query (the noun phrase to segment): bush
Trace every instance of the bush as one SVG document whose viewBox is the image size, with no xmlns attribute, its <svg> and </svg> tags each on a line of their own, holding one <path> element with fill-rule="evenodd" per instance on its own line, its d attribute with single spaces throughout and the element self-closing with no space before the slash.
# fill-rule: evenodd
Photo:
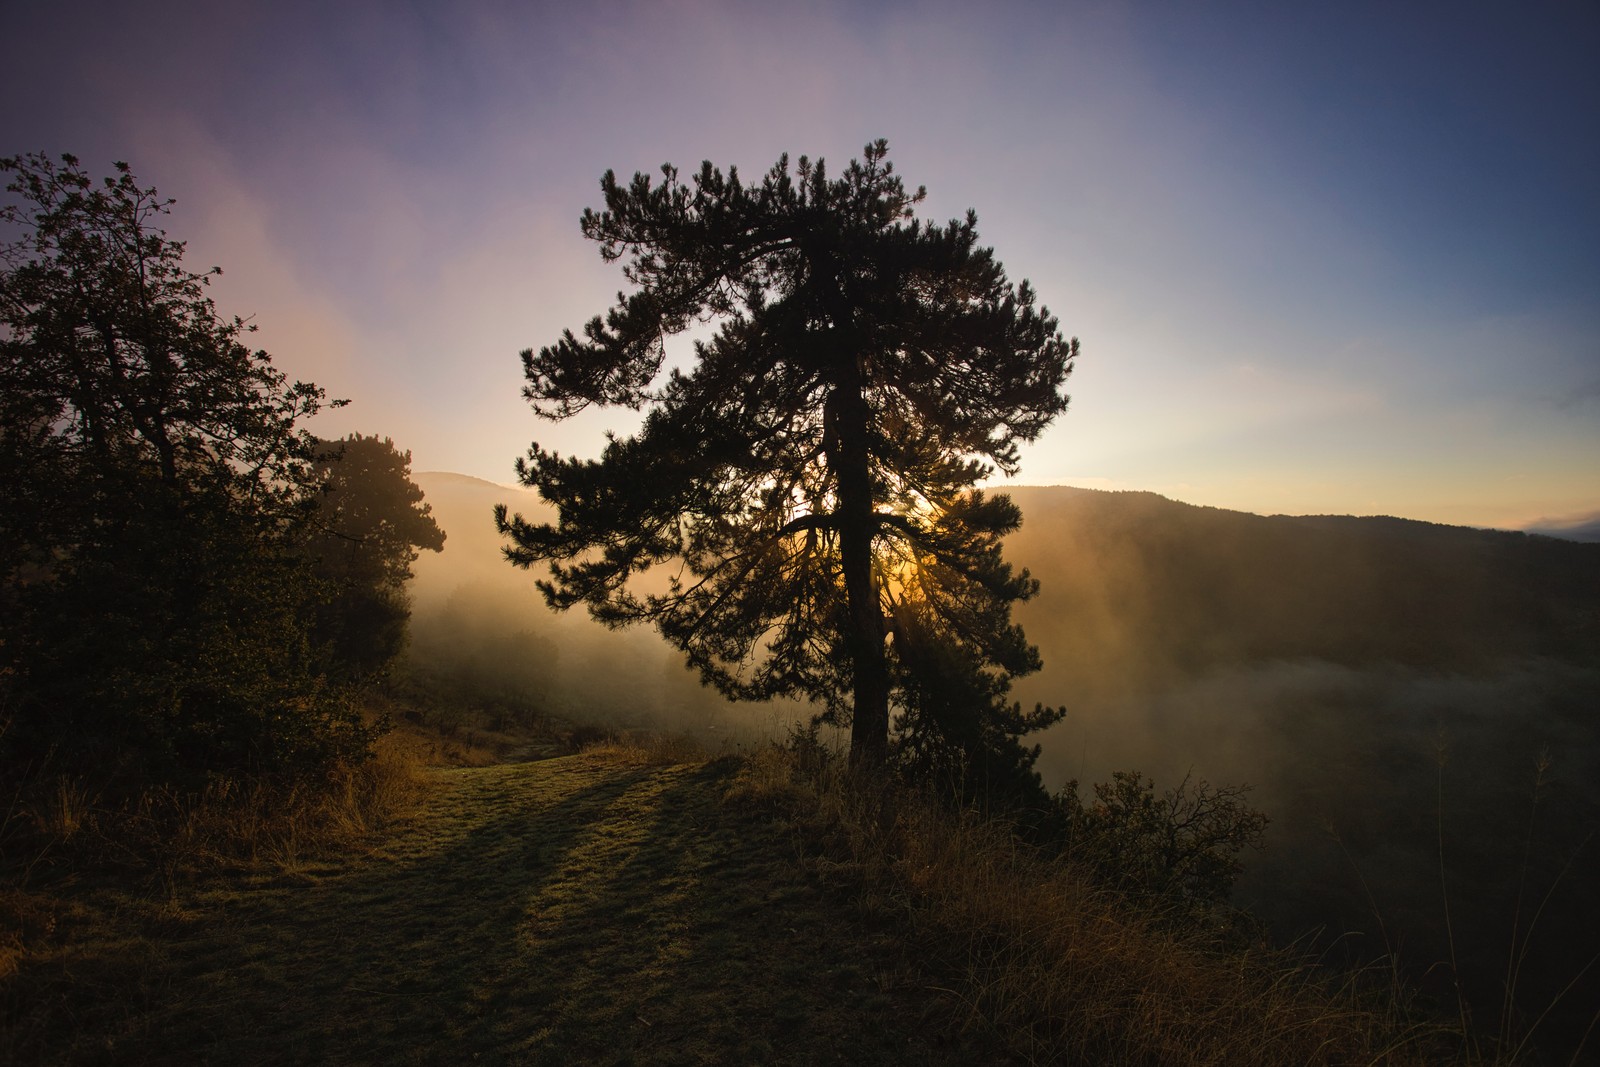
<svg viewBox="0 0 1600 1067">
<path fill-rule="evenodd" d="M 1158 796 L 1154 784 L 1136 771 L 1115 772 L 1112 782 L 1093 786 L 1094 802 L 1085 804 L 1073 780 L 1056 799 L 1065 823 L 1062 834 L 1066 854 L 1096 871 L 1101 883 L 1126 895 L 1168 905 L 1187 917 L 1207 913 L 1225 901 L 1241 868 L 1237 855 L 1246 847 L 1259 847 L 1268 816 L 1247 806 L 1244 799 L 1248 787 L 1213 787 L 1203 781 L 1194 784 L 1189 778 Z"/>
</svg>

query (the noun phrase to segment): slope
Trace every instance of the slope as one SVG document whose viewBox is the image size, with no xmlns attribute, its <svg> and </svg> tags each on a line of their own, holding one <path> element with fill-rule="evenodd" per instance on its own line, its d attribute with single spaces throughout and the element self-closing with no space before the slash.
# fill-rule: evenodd
<svg viewBox="0 0 1600 1067">
<path fill-rule="evenodd" d="M 853 910 L 848 898 L 806 880 L 790 841 L 762 815 L 722 803 L 736 760 L 659 765 L 638 753 L 593 752 L 537 763 L 440 771 L 428 808 L 374 854 L 319 861 L 265 881 L 218 880 L 176 905 L 156 906 L 112 887 L 76 893 L 57 956 L 14 978 L 0 1060 L 49 1063 L 695 1063 L 920 1063 L 996 1061 L 975 1035 L 946 1046 L 936 1037 L 951 1009 L 906 960 L 895 936 Z"/>
<path fill-rule="evenodd" d="M 1006 544 L 1007 558 L 1042 580 L 1042 592 L 1015 613 L 1044 659 L 1043 670 L 1018 682 L 1018 698 L 1067 707 L 1067 718 L 1042 735 L 1039 768 L 1048 787 L 1108 780 L 1116 770 L 1139 769 L 1167 787 L 1186 777 L 1254 786 L 1253 803 L 1272 816 L 1265 854 L 1251 857 L 1238 896 L 1287 939 L 1318 928 L 1363 960 L 1396 947 L 1441 999 L 1454 1000 L 1451 957 L 1474 1003 L 1501 1002 L 1512 940 L 1519 946 L 1521 1010 L 1540 1012 L 1600 950 L 1591 904 L 1600 874 L 1600 545 L 1386 518 L 1260 516 L 1184 504 L 1147 493 L 1006 486 L 1023 511 L 1025 524 Z M 608 633 L 581 617 L 553 617 L 531 589 L 532 576 L 515 572 L 497 558 L 488 513 L 497 499 L 536 509 L 519 491 L 458 479 L 441 488 L 441 518 L 453 539 L 429 580 L 442 585 L 455 547 L 482 569 L 480 592 L 515 602 L 501 628 L 546 636 L 558 652 L 543 664 L 555 710 L 600 706 L 639 720 L 755 727 L 773 737 L 772 709 L 729 705 L 699 690 L 676 656 L 646 630 Z M 1585 1027 L 1600 997 L 1600 965 L 1567 994 L 1546 1028 Z M 477 548 L 456 540 L 454 521 L 476 532 Z M 419 651 L 429 622 L 419 594 Z M 1529 917 L 1544 906 L 1524 955 Z M 600 702 L 581 701 L 587 688 L 606 694 Z M 1442 920 L 1447 892 L 1455 930 Z M 433 474 L 418 477 L 433 499 Z"/>
</svg>

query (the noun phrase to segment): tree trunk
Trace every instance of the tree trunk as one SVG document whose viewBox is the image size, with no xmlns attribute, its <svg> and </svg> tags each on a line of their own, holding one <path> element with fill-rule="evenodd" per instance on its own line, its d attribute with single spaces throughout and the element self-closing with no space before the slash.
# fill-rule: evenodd
<svg viewBox="0 0 1600 1067">
<path fill-rule="evenodd" d="M 850 760 L 851 767 L 880 766 L 887 757 L 889 684 L 881 608 L 872 575 L 873 545 L 877 530 L 867 443 L 867 426 L 870 415 L 858 380 L 842 384 L 833 394 L 834 442 L 828 458 L 837 480 L 840 551 L 849 617 L 847 644 L 852 662 L 854 700 Z"/>
</svg>

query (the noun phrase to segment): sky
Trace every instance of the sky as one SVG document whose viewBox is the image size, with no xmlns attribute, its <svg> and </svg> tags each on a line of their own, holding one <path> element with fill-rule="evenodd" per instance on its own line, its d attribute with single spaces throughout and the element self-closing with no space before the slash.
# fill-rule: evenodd
<svg viewBox="0 0 1600 1067">
<path fill-rule="evenodd" d="M 785 152 L 843 164 L 880 136 L 906 182 L 929 190 L 920 214 L 940 222 L 976 209 L 981 238 L 1082 343 L 1068 412 L 1024 453 L 1018 484 L 1151 490 L 1187 502 L 1264 513 L 1390 514 L 1429 521 L 1513 528 L 1600 514 L 1600 9 L 1592 3 L 741 3 L 737 2 L 449 3 L 86 3 L 0 0 L 0 155 L 73 152 L 96 175 L 121 159 L 177 203 L 166 229 L 187 242 L 191 266 L 224 268 L 213 292 L 222 311 L 250 318 L 278 367 L 352 402 L 313 423 L 319 434 L 381 433 L 413 453 L 413 470 L 449 470 L 508 484 L 530 442 L 585 457 L 638 423 L 629 411 L 597 411 L 560 425 L 538 421 L 521 397 L 520 350 L 541 347 L 607 309 L 626 282 L 578 232 L 601 175 L 711 162 L 757 176 Z"/>
</svg>

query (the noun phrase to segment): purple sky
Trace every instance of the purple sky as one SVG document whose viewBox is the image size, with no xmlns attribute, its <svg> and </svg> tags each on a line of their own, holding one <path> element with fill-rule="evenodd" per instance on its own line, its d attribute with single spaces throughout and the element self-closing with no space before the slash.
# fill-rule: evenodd
<svg viewBox="0 0 1600 1067">
<path fill-rule="evenodd" d="M 943 220 L 975 207 L 982 233 L 1015 278 L 1027 277 L 1084 348 L 1068 414 L 1025 455 L 1020 482 L 1150 489 L 1184 500 L 1261 512 L 1385 513 L 1449 522 L 1509 526 L 1600 511 L 1600 17 L 1594 4 L 772 4 L 744 3 L 446 4 L 81 4 L 11 0 L 0 45 L 0 153 L 73 151 L 97 174 L 118 158 L 179 203 L 168 229 L 189 242 L 194 267 L 223 266 L 216 294 L 224 311 L 253 317 L 279 365 L 354 401 L 316 429 L 386 433 L 414 452 L 414 469 L 453 470 L 503 482 L 530 441 L 592 455 L 605 428 L 630 429 L 629 413 L 604 412 L 555 427 L 537 422 L 520 399 L 519 349 L 540 346 L 604 309 L 624 282 L 577 233 L 601 174 L 711 161 L 757 175 L 785 151 L 845 162 L 880 135 L 907 181 L 929 187 L 924 214 Z"/>
</svg>

